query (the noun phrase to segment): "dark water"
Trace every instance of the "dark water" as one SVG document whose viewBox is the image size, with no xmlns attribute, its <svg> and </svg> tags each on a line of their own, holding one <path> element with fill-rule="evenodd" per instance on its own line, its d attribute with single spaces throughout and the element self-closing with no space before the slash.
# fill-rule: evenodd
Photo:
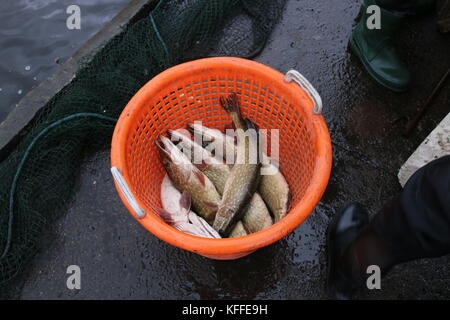
<svg viewBox="0 0 450 320">
<path fill-rule="evenodd" d="M 30 90 L 56 70 L 56 59 L 63 61 L 69 57 L 108 22 L 127 4 L 130 0 L 22 0 L 8 1 L 2 0 L 0 4 L 0 122 L 4 119 L 13 106 Z M 81 12 L 81 30 L 69 30 L 66 25 L 66 21 L 69 16 L 66 12 L 67 7 L 72 4 L 80 6 Z"/>
</svg>

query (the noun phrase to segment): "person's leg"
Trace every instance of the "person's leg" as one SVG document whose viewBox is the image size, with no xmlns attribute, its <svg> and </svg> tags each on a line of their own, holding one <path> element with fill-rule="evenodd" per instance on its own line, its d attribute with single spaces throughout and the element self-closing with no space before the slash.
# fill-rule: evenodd
<svg viewBox="0 0 450 320">
<path fill-rule="evenodd" d="M 391 90 L 397 92 L 403 92 L 408 89 L 411 81 L 411 76 L 408 68 L 402 61 L 398 55 L 395 46 L 395 35 L 408 15 L 404 12 L 392 11 L 385 9 L 381 7 L 379 19 L 379 28 L 370 24 L 376 21 L 374 11 L 368 10 L 371 6 L 377 5 L 376 0 L 363 0 L 361 12 L 361 18 L 358 24 L 354 27 L 349 41 L 349 45 L 352 50 L 358 57 L 372 78 L 382 85 Z"/>
<path fill-rule="evenodd" d="M 367 276 L 366 272 L 369 265 L 379 265 L 383 274 L 389 271 L 394 265 L 419 258 L 432 257 L 437 257 L 450 253 L 450 156 L 446 156 L 430 163 L 416 172 L 410 179 L 401 193 L 389 204 L 376 214 L 370 223 L 355 230 L 339 227 L 346 220 L 356 221 L 368 215 L 361 207 L 351 206 L 341 211 L 331 225 L 329 232 L 329 250 L 335 254 L 330 267 L 331 272 L 329 285 L 332 294 L 336 296 L 349 297 L 359 284 L 363 283 Z M 338 241 L 349 231 L 353 240 L 343 244 Z M 337 257 L 338 250 L 342 255 Z M 340 248 L 331 244 L 336 243 Z"/>
<path fill-rule="evenodd" d="M 450 156 L 446 156 L 430 163 L 419 170 L 409 179 L 402 192 L 372 220 L 366 233 L 373 233 L 376 238 L 380 240 L 393 259 L 392 263 L 396 264 L 419 258 L 442 256 L 450 252 Z"/>
<path fill-rule="evenodd" d="M 372 78 L 382 85 L 391 90 L 397 92 L 403 92 L 409 89 L 411 78 L 409 70 L 399 57 L 396 50 L 396 41 L 395 36 L 405 20 L 409 16 L 427 12 L 434 6 L 436 0 L 362 0 L 361 14 L 361 18 L 358 24 L 354 27 L 349 41 L 349 45 L 352 50 L 358 57 Z M 380 28 L 373 28 L 372 24 L 375 20 L 374 10 L 368 10 L 375 5 L 380 8 L 379 15 Z"/>
<path fill-rule="evenodd" d="M 416 1 L 412 0 L 376 0 L 376 4 L 383 8 L 384 9 L 392 11 L 404 12 L 412 9 Z"/>
<path fill-rule="evenodd" d="M 412 14 L 424 13 L 432 9 L 435 4 L 436 0 L 376 0 L 376 4 L 382 8 L 391 11 L 402 12 Z"/>
</svg>

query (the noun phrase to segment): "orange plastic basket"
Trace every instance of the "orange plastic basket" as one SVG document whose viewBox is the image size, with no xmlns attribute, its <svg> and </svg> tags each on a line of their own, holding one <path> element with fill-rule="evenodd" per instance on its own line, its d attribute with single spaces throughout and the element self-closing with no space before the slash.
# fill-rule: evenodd
<svg viewBox="0 0 450 320">
<path fill-rule="evenodd" d="M 113 175 L 121 198 L 128 209 L 141 225 L 159 238 L 177 247 L 216 259 L 235 259 L 249 254 L 262 247 L 272 244 L 290 233 L 304 221 L 318 203 L 326 188 L 330 174 L 332 159 L 330 138 L 324 119 L 320 114 L 322 102 L 316 91 L 298 72 L 292 70 L 285 75 L 263 64 L 239 58 L 220 57 L 197 60 L 173 67 L 156 76 L 137 92 L 128 104 L 119 119 L 113 136 L 111 158 Z M 241 238 L 219 239 L 209 239 L 192 236 L 181 232 L 166 224 L 158 215 L 155 209 L 161 207 L 160 186 L 165 173 L 154 141 L 169 129 L 186 128 L 187 123 L 200 119 L 204 125 L 222 130 L 231 123 L 230 118 L 219 105 L 219 97 L 235 91 L 240 97 L 243 115 L 253 120 L 260 129 L 279 129 L 279 143 L 280 167 L 289 184 L 292 195 L 291 210 L 287 216 L 269 228 Z"/>
</svg>

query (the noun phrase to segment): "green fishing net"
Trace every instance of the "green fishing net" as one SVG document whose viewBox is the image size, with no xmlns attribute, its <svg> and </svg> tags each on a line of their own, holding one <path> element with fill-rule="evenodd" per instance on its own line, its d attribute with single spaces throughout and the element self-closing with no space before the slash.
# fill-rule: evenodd
<svg viewBox="0 0 450 320">
<path fill-rule="evenodd" d="M 281 15 L 286 0 L 160 0 L 147 16 L 131 25 L 101 48 L 91 60 L 81 68 L 72 82 L 52 98 L 35 120 L 16 150 L 0 164 L 0 286 L 22 271 L 36 250 L 39 239 L 47 223 L 64 212 L 71 195 L 85 151 L 107 146 L 110 142 L 115 122 L 124 107 L 137 90 L 158 73 L 174 65 L 197 58 L 212 56 L 237 56 L 250 58 L 261 51 L 271 31 Z"/>
</svg>

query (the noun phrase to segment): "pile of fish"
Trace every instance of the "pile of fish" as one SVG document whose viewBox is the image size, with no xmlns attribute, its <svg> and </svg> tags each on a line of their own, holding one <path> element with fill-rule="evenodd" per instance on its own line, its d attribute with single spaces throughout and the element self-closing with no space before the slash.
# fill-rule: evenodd
<svg viewBox="0 0 450 320">
<path fill-rule="evenodd" d="M 227 97 L 221 97 L 220 103 L 230 116 L 237 132 L 236 136 L 231 136 L 214 129 L 208 128 L 198 123 L 188 124 L 188 129 L 169 130 L 170 139 L 161 135 L 156 143 L 160 151 L 160 156 L 167 173 L 161 185 L 161 196 L 162 208 L 157 211 L 161 218 L 178 230 L 196 236 L 210 238 L 239 237 L 263 230 L 284 217 L 289 210 L 290 194 L 287 182 L 277 167 L 270 163 L 269 158 L 258 149 L 256 159 L 251 160 L 251 136 L 247 132 L 253 132 L 258 136 L 258 130 L 251 120 L 242 117 L 237 94 L 232 94 Z M 221 146 L 220 150 L 227 150 L 225 154 L 213 153 L 207 149 L 211 142 Z M 261 175 L 261 168 L 269 169 L 272 174 Z M 192 139 L 192 134 L 196 136 L 201 135 L 201 144 Z M 223 160 L 233 158 L 233 164 L 228 164 Z"/>
</svg>

